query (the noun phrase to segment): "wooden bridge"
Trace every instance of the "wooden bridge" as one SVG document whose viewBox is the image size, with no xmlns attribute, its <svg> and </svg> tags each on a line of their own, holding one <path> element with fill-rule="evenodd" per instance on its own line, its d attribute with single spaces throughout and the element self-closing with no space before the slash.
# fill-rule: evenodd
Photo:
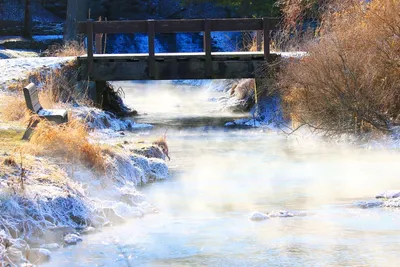
<svg viewBox="0 0 400 267">
<path fill-rule="evenodd" d="M 277 56 L 270 53 L 269 45 L 262 46 L 262 43 L 270 44 L 270 32 L 276 25 L 278 19 L 268 18 L 260 18 L 258 19 L 207 19 L 177 20 L 115 21 L 103 22 L 90 20 L 78 23 L 78 32 L 87 35 L 87 54 L 78 58 L 81 69 L 81 78 L 85 80 L 88 76 L 91 81 L 140 80 L 205 79 L 242 78 L 254 78 L 263 74 L 257 72 L 266 62 Z M 155 53 L 155 36 L 159 33 L 181 33 L 204 32 L 203 37 L 204 52 L 196 53 Z M 121 33 L 144 33 L 148 35 L 148 53 L 142 54 L 101 54 L 102 48 L 102 34 L 119 34 Z M 257 52 L 212 52 L 211 32 L 257 31 Z M 95 42 L 96 51 L 92 48 Z"/>
<path fill-rule="evenodd" d="M 81 80 L 87 80 L 95 82 L 96 89 L 91 90 L 90 96 L 94 102 L 100 104 L 102 100 L 102 94 L 106 81 L 137 80 L 168 80 L 191 79 L 223 79 L 236 78 L 260 78 L 266 75 L 265 68 L 265 62 L 274 60 L 278 55 L 270 53 L 270 31 L 274 29 L 278 21 L 274 18 L 250 19 L 203 19 L 181 20 L 163 20 L 111 21 L 107 22 L 88 20 L 77 24 L 78 33 L 87 35 L 87 54 L 78 58 Z M 197 53 L 155 53 L 155 34 L 176 33 L 188 33 L 203 32 L 203 52 Z M 102 39 L 105 34 L 123 34 L 137 33 L 148 34 L 148 53 L 140 54 L 102 54 Z M 211 32 L 243 32 L 245 31 L 256 32 L 257 52 L 213 52 Z M 260 80 L 256 79 L 257 84 Z"/>
</svg>

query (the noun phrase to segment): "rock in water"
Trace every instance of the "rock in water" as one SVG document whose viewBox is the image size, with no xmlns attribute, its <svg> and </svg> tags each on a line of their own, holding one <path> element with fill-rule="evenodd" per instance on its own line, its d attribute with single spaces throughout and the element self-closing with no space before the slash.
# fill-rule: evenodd
<svg viewBox="0 0 400 267">
<path fill-rule="evenodd" d="M 34 264 L 38 264 L 49 261 L 51 256 L 51 252 L 49 250 L 42 248 L 34 248 L 27 251 L 27 255 L 26 257 L 28 261 Z"/>
<path fill-rule="evenodd" d="M 79 235 L 75 234 L 69 234 L 65 235 L 64 239 L 64 243 L 67 245 L 75 245 L 79 242 L 82 242 L 83 241 L 81 237 Z"/>
<path fill-rule="evenodd" d="M 267 214 L 260 212 L 254 212 L 249 216 L 249 220 L 256 221 L 260 221 L 269 219 L 269 216 Z"/>
<path fill-rule="evenodd" d="M 294 217 L 294 214 L 290 212 L 283 210 L 279 211 L 273 211 L 269 213 L 268 214 L 269 217 Z"/>
<path fill-rule="evenodd" d="M 384 207 L 395 208 L 400 208 L 400 198 L 394 198 L 390 199 L 384 202 L 383 205 Z"/>
<path fill-rule="evenodd" d="M 381 201 L 359 201 L 361 202 L 357 202 L 356 205 L 361 208 L 365 209 L 370 208 L 379 207 L 383 205 L 383 202 Z"/>
<path fill-rule="evenodd" d="M 60 248 L 60 245 L 56 243 L 50 243 L 48 244 L 44 244 L 40 246 L 41 248 L 46 249 L 52 251 L 52 250 L 56 250 Z"/>
<path fill-rule="evenodd" d="M 376 196 L 377 199 L 383 198 L 387 199 L 400 198 L 400 190 L 389 190 L 377 195 Z"/>
</svg>

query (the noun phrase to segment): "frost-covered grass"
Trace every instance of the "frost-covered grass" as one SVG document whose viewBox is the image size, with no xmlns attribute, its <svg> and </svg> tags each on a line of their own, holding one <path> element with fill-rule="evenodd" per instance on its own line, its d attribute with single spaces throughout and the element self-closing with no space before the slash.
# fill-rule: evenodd
<svg viewBox="0 0 400 267">
<path fill-rule="evenodd" d="M 157 158 L 148 158 L 134 153 L 138 145 L 130 144 L 111 145 L 100 141 L 104 138 L 109 138 L 108 131 L 114 132 L 136 128 L 147 128 L 152 126 L 137 124 L 130 120 L 119 120 L 111 114 L 85 105 L 85 102 L 71 104 L 62 102 L 67 101 L 74 89 L 74 66 L 70 58 L 22 58 L 24 59 L 1 60 L 0 65 L 5 71 L 0 74 L 1 98 L 7 101 L 0 102 L 0 230 L 0 261 L 18 265 L 27 261 L 27 256 L 30 249 L 45 243 L 64 243 L 63 238 L 64 234 L 73 233 L 89 226 L 99 228 L 112 223 L 123 222 L 126 218 L 139 217 L 155 210 L 136 189 L 136 186 L 168 178 L 168 168 L 164 160 Z M 28 142 L 21 140 L 25 125 L 26 106 L 21 89 L 31 81 L 36 83 L 40 91 L 39 96 L 41 104 L 46 108 L 61 107 L 70 109 L 70 122 L 62 125 L 53 125 L 45 121 L 41 121 Z"/>
<path fill-rule="evenodd" d="M 32 154 L 38 155 L 55 156 L 65 158 L 67 161 L 72 162 L 76 160 L 80 161 L 88 167 L 98 171 L 105 171 L 106 167 L 105 159 L 99 146 L 90 142 L 87 126 L 78 120 L 72 120 L 65 124 L 54 125 L 49 122 L 41 121 L 35 130 L 25 150 L 30 152 Z"/>
<path fill-rule="evenodd" d="M 119 223 L 124 222 L 126 218 L 141 217 L 145 214 L 155 212 L 155 208 L 147 202 L 144 196 L 138 192 L 135 187 L 154 181 L 168 178 L 168 167 L 162 159 L 152 158 L 136 155 L 131 151 L 139 145 L 126 143 L 117 145 L 98 145 L 87 142 L 87 134 L 83 139 L 79 136 L 82 129 L 77 128 L 75 133 L 61 131 L 55 135 L 60 139 L 49 139 L 37 144 L 37 140 L 30 144 L 42 149 L 41 157 L 30 155 L 23 149 L 25 145 L 20 143 L 14 153 L 8 152 L 7 156 L 0 155 L 0 229 L 0 259 L 17 265 L 26 261 L 25 256 L 28 249 L 47 243 L 63 243 L 63 236 L 68 233 L 73 233 L 88 227 L 100 228 L 111 223 Z M 101 155 L 102 159 L 107 166 L 103 173 L 94 172 L 79 160 L 71 161 L 72 156 L 79 153 L 81 142 L 87 145 L 96 147 Z M 52 130 L 45 128 L 47 137 L 52 135 Z M 16 135 L 10 132 L 10 141 Z M 80 139 L 81 141 L 71 140 Z M 73 147 L 76 151 L 72 152 Z"/>
<path fill-rule="evenodd" d="M 75 59 L 75 57 L 36 57 L 34 58 L 20 58 L 6 59 L 0 60 L 0 69 L 2 70 L 0 73 L 0 90 L 4 90 L 9 86 L 7 85 L 20 80 L 28 79 L 29 73 L 45 69 L 55 69 L 66 63 L 71 61 Z"/>
</svg>

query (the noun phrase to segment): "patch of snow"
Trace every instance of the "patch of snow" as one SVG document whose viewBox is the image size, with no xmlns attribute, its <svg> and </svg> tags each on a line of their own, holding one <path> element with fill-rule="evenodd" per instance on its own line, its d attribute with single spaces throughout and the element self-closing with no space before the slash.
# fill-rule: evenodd
<svg viewBox="0 0 400 267">
<path fill-rule="evenodd" d="M 144 129 L 152 128 L 153 126 L 149 124 L 138 124 L 131 120 L 127 119 L 123 119 L 117 118 L 111 113 L 96 108 L 81 106 L 79 107 L 74 107 L 72 110 L 73 116 L 83 121 L 87 124 L 89 128 L 103 131 L 99 132 L 95 132 L 96 135 L 116 136 L 120 135 L 117 131 Z"/>
<path fill-rule="evenodd" d="M 298 52 L 274 52 L 284 58 L 302 58 L 306 56 L 307 56 L 308 53 L 306 52 L 302 52 L 296 51 Z"/>
<path fill-rule="evenodd" d="M 62 116 L 66 115 L 67 111 L 68 110 L 62 109 L 43 109 L 38 112 L 38 115 L 43 116 Z"/>
<path fill-rule="evenodd" d="M 11 81 L 26 78 L 25 76 L 30 72 L 44 68 L 56 68 L 63 64 L 75 59 L 75 57 L 33 57 L 31 58 L 20 58 L 4 59 L 0 60 L 0 70 L 1 68 L 0 77 L 0 90 L 6 89 L 6 84 Z"/>
<path fill-rule="evenodd" d="M 39 53 L 34 51 L 19 49 L 1 49 L 0 47 L 0 60 L 3 59 L 15 58 L 30 57 L 39 57 Z"/>
</svg>

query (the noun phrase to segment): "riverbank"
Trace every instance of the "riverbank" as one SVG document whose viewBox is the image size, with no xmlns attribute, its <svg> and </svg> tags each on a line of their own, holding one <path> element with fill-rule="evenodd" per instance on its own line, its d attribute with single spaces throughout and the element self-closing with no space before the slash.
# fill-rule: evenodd
<svg viewBox="0 0 400 267">
<path fill-rule="evenodd" d="M 145 184 L 169 178 L 168 167 L 164 160 L 165 156 L 160 148 L 152 144 L 154 137 L 126 142 L 103 142 L 109 136 L 122 136 L 124 131 L 136 129 L 147 129 L 153 126 L 146 124 L 138 124 L 130 119 L 119 119 L 111 114 L 75 101 L 71 103 L 53 102 L 49 99 L 53 108 L 66 108 L 70 114 L 70 123 L 59 126 L 44 123 L 40 124 L 29 142 L 20 140 L 28 122 L 20 85 L 27 81 L 27 75 L 36 72 L 45 75 L 61 69 L 70 63 L 73 58 L 20 58 L 0 61 L 1 66 L 4 71 L 0 77 L 0 97 L 5 100 L 0 105 L 1 114 L 0 127 L 0 210 L 0 262 L 17 266 L 30 263 L 35 264 L 51 259 L 51 250 L 81 242 L 84 234 L 100 230 L 104 227 L 125 222 L 127 218 L 140 217 L 157 211 L 137 189 Z M 12 108 L 10 101 L 15 103 Z M 10 108 L 16 109 L 10 113 Z"/>
<path fill-rule="evenodd" d="M 155 181 L 165 180 L 170 176 L 164 154 L 151 142 L 154 131 L 150 132 L 152 125 L 137 123 L 130 119 L 118 119 L 108 113 L 81 103 L 51 103 L 54 108 L 69 108 L 74 123 L 62 127 L 48 125 L 39 129 L 40 135 L 32 137 L 29 143 L 20 140 L 26 124 L 22 116 L 15 122 L 0 123 L 1 173 L 2 192 L 1 203 L 2 212 L 1 223 L 5 230 L 1 232 L 3 260 L 21 264 L 28 261 L 37 263 L 41 260 L 48 260 L 51 250 L 85 241 L 87 232 L 97 232 L 107 226 L 124 223 L 128 218 L 134 218 L 157 212 L 159 208 L 166 209 L 162 200 L 179 198 L 179 194 L 187 195 L 186 189 L 198 185 L 202 194 L 196 196 L 199 203 L 209 192 L 212 196 L 210 201 L 220 195 L 229 197 L 222 193 L 229 185 L 221 187 L 215 192 L 207 186 L 212 182 L 218 186 L 219 180 L 203 182 L 204 177 L 213 177 L 219 173 L 239 164 L 235 158 L 248 157 L 254 152 L 254 157 L 240 168 L 241 176 L 251 178 L 253 184 L 262 184 L 262 173 L 257 173 L 256 179 L 245 172 L 250 168 L 256 169 L 264 163 L 263 159 L 281 158 L 286 159 L 301 157 L 292 155 L 293 144 L 288 145 L 284 151 L 268 157 L 262 151 L 276 148 L 279 144 L 294 143 L 300 141 L 305 144 L 308 137 L 315 138 L 315 134 L 299 131 L 289 137 L 279 134 L 280 130 L 274 119 L 280 110 L 279 98 L 267 98 L 260 101 L 259 106 L 250 108 L 250 114 L 258 115 L 249 118 L 245 108 L 236 114 L 231 113 L 254 95 L 253 80 L 214 82 L 208 85 L 208 95 L 189 87 L 176 92 L 175 86 L 158 91 L 150 83 L 148 89 L 138 92 L 134 91 L 140 84 L 127 84 L 120 85 L 125 89 L 128 103 L 142 111 L 142 115 L 134 120 L 154 124 L 153 115 L 157 120 L 157 125 L 162 131 L 155 131 L 158 136 L 164 133 L 164 128 L 172 126 L 171 117 L 180 123 L 179 130 L 189 127 L 202 132 L 186 135 L 179 131 L 169 130 L 167 134 L 179 138 L 179 145 L 171 148 L 175 162 L 173 170 L 191 160 L 195 170 L 188 175 L 195 180 L 186 180 L 185 188 L 166 190 L 159 199 L 148 201 L 139 187 Z M 224 144 L 219 156 L 223 155 L 225 163 L 222 170 L 212 165 L 206 155 L 212 152 L 212 146 L 219 143 Z M 257 206 L 246 207 L 241 218 L 247 221 L 250 212 L 259 211 L 264 215 L 266 211 L 285 209 L 284 204 L 267 207 Z M 359 207 L 385 206 L 386 204 L 364 201 L 367 195 L 364 191 Z M 193 118 L 204 116 L 204 110 L 195 110 L 203 104 L 214 115 L 205 120 Z M 16 97 L 21 93 L 13 86 L 14 92 L 4 89 L 1 96 Z M 70 63 L 55 64 L 49 59 L 43 59 L 52 63 L 35 71 L 40 71 Z M 252 150 L 250 154 L 239 144 L 243 138 L 248 141 Z M 383 143 L 368 141 L 371 146 L 365 148 L 389 147 Z M 233 121 L 234 125 L 220 121 L 222 114 L 232 121 L 237 116 L 241 118 Z M 190 142 L 198 136 L 204 137 L 207 133 L 206 142 Z M 224 201 L 218 199 L 216 210 L 224 209 Z M 278 174 L 277 165 L 264 172 Z M 175 151 L 188 145 L 190 149 L 180 154 Z M 351 183 L 349 191 L 354 190 L 359 181 Z M 263 143 L 270 139 L 275 140 L 277 144 Z M 378 193 L 369 188 L 369 196 Z M 392 139 L 394 145 L 399 145 L 398 139 Z M 200 172 L 207 165 L 210 171 Z M 183 101 L 182 96 L 189 97 L 190 101 Z M 245 87 L 250 88 L 248 93 L 241 90 Z M 219 95 L 213 96 L 213 91 L 220 91 Z M 195 151 L 203 151 L 205 156 L 200 155 Z M 236 149 L 241 150 L 239 154 L 232 153 Z M 262 155 L 261 159 L 256 158 L 259 151 Z M 291 203 L 295 210 L 302 209 Z M 146 97 L 156 103 L 144 101 Z M 141 129 L 138 134 L 131 130 Z M 269 195 L 275 193 L 270 187 Z M 182 112 L 188 115 L 183 119 Z M 22 100 L 19 105 L 26 105 Z M 351 198 L 346 191 L 346 198 Z M 225 130 L 218 132 L 219 127 Z M 207 134 L 215 132 L 215 136 Z M 139 102 L 129 102 L 133 99 Z M 190 120 L 191 125 L 185 125 Z M 312 153 L 318 154 L 318 149 Z"/>
</svg>

